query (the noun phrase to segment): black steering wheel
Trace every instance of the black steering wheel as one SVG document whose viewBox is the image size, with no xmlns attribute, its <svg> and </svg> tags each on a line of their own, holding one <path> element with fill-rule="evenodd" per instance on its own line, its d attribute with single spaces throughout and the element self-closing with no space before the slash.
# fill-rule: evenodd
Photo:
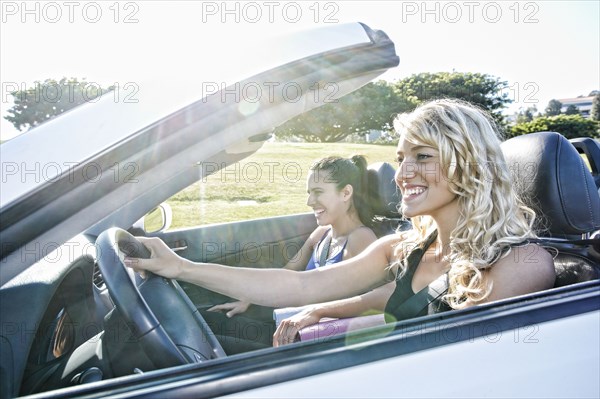
<svg viewBox="0 0 600 399">
<path fill-rule="evenodd" d="M 112 228 L 103 232 L 96 241 L 98 264 L 111 297 L 117 309 L 129 327 L 135 339 L 139 341 L 147 356 L 157 368 L 161 368 L 190 363 L 195 363 L 214 358 L 226 357 L 224 350 L 198 311 L 175 280 L 165 278 L 149 273 L 138 287 L 132 280 L 122 260 L 121 253 L 133 258 L 150 258 L 150 253 L 148 249 L 125 230 L 118 228 Z"/>
</svg>

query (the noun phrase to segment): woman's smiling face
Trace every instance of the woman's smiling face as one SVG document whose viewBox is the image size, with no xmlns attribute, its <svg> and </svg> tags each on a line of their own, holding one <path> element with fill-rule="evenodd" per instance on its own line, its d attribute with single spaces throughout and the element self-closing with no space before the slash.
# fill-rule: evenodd
<svg viewBox="0 0 600 399">
<path fill-rule="evenodd" d="M 350 196 L 346 189 L 338 190 L 337 185 L 330 177 L 330 172 L 326 171 L 316 170 L 310 172 L 307 179 L 307 205 L 313 209 L 318 224 L 322 226 L 333 224 L 339 218 L 348 212 Z"/>
<path fill-rule="evenodd" d="M 435 218 L 447 212 L 457 213 L 457 195 L 450 191 L 448 180 L 443 172 L 439 151 L 431 146 L 409 143 L 401 136 L 397 149 L 397 154 L 399 166 L 396 175 L 396 183 L 402 192 L 402 212 L 405 217 L 428 215 Z"/>
</svg>

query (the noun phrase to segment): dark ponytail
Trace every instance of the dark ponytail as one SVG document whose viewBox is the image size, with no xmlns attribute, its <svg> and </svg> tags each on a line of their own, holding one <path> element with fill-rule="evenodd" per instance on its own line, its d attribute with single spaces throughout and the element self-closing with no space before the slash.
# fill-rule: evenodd
<svg viewBox="0 0 600 399">
<path fill-rule="evenodd" d="M 313 171 L 326 171 L 330 173 L 328 182 L 336 183 L 336 187 L 340 190 L 349 184 L 353 187 L 352 205 L 356 211 L 361 222 L 368 227 L 372 227 L 374 214 L 369 200 L 370 196 L 369 191 L 370 187 L 369 176 L 367 169 L 367 162 L 365 157 L 361 155 L 355 155 L 350 158 L 345 158 L 333 156 L 324 158 L 314 163 L 310 169 Z"/>
</svg>

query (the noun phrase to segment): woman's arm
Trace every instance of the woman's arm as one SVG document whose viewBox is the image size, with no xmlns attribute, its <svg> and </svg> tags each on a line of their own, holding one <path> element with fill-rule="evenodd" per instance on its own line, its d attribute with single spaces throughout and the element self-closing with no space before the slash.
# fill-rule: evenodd
<svg viewBox="0 0 600 399">
<path fill-rule="evenodd" d="M 395 281 L 376 288 L 364 294 L 355 296 L 350 298 L 342 299 L 313 305 L 308 309 L 311 314 L 320 319 L 325 317 L 336 318 L 344 318 L 360 316 L 370 311 L 383 312 L 388 300 L 395 288 Z"/>
<path fill-rule="evenodd" d="M 314 249 L 320 239 L 327 231 L 327 227 L 319 226 L 311 233 L 299 251 L 289 261 L 283 268 L 284 269 L 299 271 L 305 270 L 306 266 L 312 255 Z M 230 302 L 219 304 L 207 309 L 209 311 L 226 313 L 224 314 L 230 318 L 238 314 L 246 312 L 251 305 L 251 303 L 246 301 L 233 301 L 235 302 Z"/>
<path fill-rule="evenodd" d="M 323 317 L 340 318 L 344 318 L 360 316 L 370 311 L 377 311 L 382 312 L 395 287 L 395 282 L 391 282 L 366 293 L 355 297 L 317 304 L 313 305 L 299 313 L 282 321 L 278 327 L 273 337 L 273 344 L 275 347 L 293 342 L 297 333 L 303 328 L 318 323 Z"/>
<path fill-rule="evenodd" d="M 166 246 L 159 238 L 137 238 L 151 251 L 151 259 L 125 259 L 126 265 L 140 271 L 147 270 L 168 278 L 173 278 L 196 284 L 213 291 L 244 301 L 272 307 L 298 306 L 313 303 L 325 302 L 356 295 L 365 292 L 382 284 L 388 274 L 387 268 L 392 257 L 393 247 L 398 241 L 398 235 L 384 237 L 375 242 L 359 255 L 351 259 L 334 265 L 305 272 L 298 272 L 282 269 L 259 269 L 232 267 L 214 264 L 192 262 L 177 255 Z"/>
</svg>

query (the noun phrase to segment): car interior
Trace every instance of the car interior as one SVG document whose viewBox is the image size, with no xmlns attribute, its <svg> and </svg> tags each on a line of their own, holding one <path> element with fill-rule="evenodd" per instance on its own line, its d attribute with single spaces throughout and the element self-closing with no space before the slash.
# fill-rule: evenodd
<svg viewBox="0 0 600 399">
<path fill-rule="evenodd" d="M 104 237 L 80 236 L 81 244 L 90 249 L 61 269 L 59 260 L 45 263 L 38 268 L 44 279 L 55 282 L 38 288 L 36 303 L 29 316 L 39 321 L 38 325 L 14 326 L 15 334 L 23 335 L 17 343 L 0 340 L 2 389 L 2 397 L 11 397 L 15 391 L 23 395 L 138 373 L 178 364 L 195 363 L 226 356 L 218 344 L 210 339 L 210 333 L 196 310 L 231 299 L 194 285 L 158 278 L 147 282 L 127 274 L 124 268 L 107 269 L 100 264 L 107 259 L 114 264 L 120 263 L 119 253 L 107 255 L 104 250 L 117 242 L 123 252 L 140 247 L 115 234 Z M 535 209 L 539 216 L 540 243 L 554 255 L 557 276 L 555 289 L 575 284 L 584 285 L 600 278 L 600 197 L 598 193 L 598 152 L 579 142 L 578 149 L 559 133 L 543 132 L 513 138 L 503 143 L 502 148 L 516 183 L 515 187 L 527 205 Z M 156 233 L 170 246 L 178 249 L 180 255 L 195 261 L 223 263 L 234 266 L 279 267 L 299 248 L 316 225 L 312 213 Z M 377 210 L 377 235 L 383 235 L 409 226 L 397 212 L 398 194 L 394 180 L 394 168 L 385 162 L 369 166 L 378 193 L 372 200 Z M 18 298 L 30 295 L 26 283 L 13 288 Z M 588 169 L 577 150 L 586 151 L 592 170 Z M 115 297 L 115 287 L 127 284 Z M 177 294 L 160 294 L 165 289 Z M 147 331 L 158 331 L 154 336 Z M 168 346 L 168 350 L 156 350 Z"/>
<path fill-rule="evenodd" d="M 591 173 L 598 175 L 598 170 L 588 170 L 576 148 L 561 134 L 550 132 L 540 132 L 513 138 L 504 142 L 502 147 L 516 185 L 517 192 L 526 204 L 535 210 L 538 215 L 536 229 L 540 238 L 540 244 L 548 249 L 553 255 L 555 260 L 556 277 L 555 288 L 581 282 L 598 279 L 600 275 L 599 263 L 600 259 L 600 205 L 597 182 Z M 595 239 L 581 242 L 582 238 L 589 238 L 595 234 Z M 592 165 L 598 165 L 598 159 L 592 158 Z"/>
</svg>

